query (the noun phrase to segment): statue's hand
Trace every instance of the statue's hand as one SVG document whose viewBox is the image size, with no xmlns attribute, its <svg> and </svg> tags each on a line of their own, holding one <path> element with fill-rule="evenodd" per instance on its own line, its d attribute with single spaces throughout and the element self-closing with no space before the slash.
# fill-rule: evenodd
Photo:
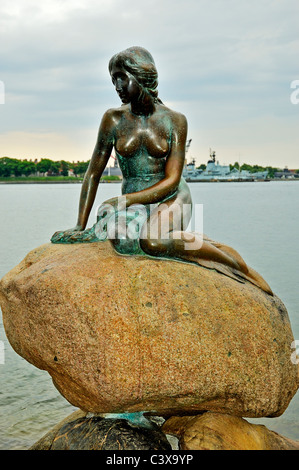
<svg viewBox="0 0 299 470">
<path fill-rule="evenodd" d="M 62 239 L 66 239 L 72 236 L 75 232 L 79 232 L 83 230 L 83 228 L 79 225 L 77 225 L 73 228 L 62 231 L 59 231 L 55 232 L 51 238 L 51 242 L 57 242 Z"/>
</svg>

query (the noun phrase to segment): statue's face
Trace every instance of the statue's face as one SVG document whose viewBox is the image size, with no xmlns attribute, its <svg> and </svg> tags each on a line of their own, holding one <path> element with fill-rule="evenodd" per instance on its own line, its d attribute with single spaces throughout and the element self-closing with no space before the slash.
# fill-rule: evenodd
<svg viewBox="0 0 299 470">
<path fill-rule="evenodd" d="M 133 75 L 128 72 L 123 68 L 114 64 L 110 72 L 112 81 L 119 96 L 123 103 L 126 104 L 131 102 L 137 100 L 140 95 L 141 91 L 141 87 L 136 80 Z"/>
</svg>

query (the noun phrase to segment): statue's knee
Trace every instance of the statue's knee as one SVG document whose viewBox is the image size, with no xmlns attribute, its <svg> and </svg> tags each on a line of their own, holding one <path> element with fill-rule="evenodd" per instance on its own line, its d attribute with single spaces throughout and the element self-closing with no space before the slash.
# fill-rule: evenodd
<svg viewBox="0 0 299 470">
<path fill-rule="evenodd" d="M 140 239 L 140 245 L 143 251 L 146 253 L 157 256 L 162 255 L 168 250 L 160 240 L 156 239 L 144 238 L 146 239 Z"/>
<path fill-rule="evenodd" d="M 143 251 L 147 253 L 154 254 L 157 249 L 157 241 L 149 239 L 150 238 L 140 239 L 140 245 Z"/>
</svg>

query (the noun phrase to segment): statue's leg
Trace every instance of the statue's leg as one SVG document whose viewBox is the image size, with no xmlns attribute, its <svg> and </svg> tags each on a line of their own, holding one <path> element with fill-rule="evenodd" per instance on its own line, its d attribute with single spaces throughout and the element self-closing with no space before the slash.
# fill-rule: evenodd
<svg viewBox="0 0 299 470">
<path fill-rule="evenodd" d="M 249 278 L 261 287 L 268 293 L 272 294 L 272 291 L 270 287 L 258 272 L 257 272 L 245 263 L 245 262 L 238 252 L 231 247 L 208 239 L 208 240 L 218 248 L 232 256 L 235 260 L 236 259 L 240 267 L 239 270 Z"/>
<path fill-rule="evenodd" d="M 186 232 L 185 230 L 190 220 L 191 214 L 191 210 L 189 219 L 183 218 L 182 215 L 187 213 L 183 206 L 191 201 L 183 191 L 178 193 L 176 196 L 161 204 L 153 210 L 141 232 L 140 245 L 143 251 L 151 256 L 180 259 L 191 262 L 195 262 L 203 266 L 215 269 L 237 279 L 236 274 L 262 288 L 267 293 L 272 294 L 271 289 L 264 279 L 258 273 L 248 266 L 236 250 L 226 245 L 213 241 L 194 232 Z"/>
<path fill-rule="evenodd" d="M 239 269 L 246 274 L 248 271 L 248 267 L 246 263 L 239 253 L 236 250 L 229 246 L 218 242 L 213 241 L 206 237 L 206 242 L 210 243 L 211 244 L 223 252 L 227 253 L 229 256 L 237 261 L 239 266 Z"/>
<path fill-rule="evenodd" d="M 184 186 L 174 197 L 162 203 L 152 211 L 146 223 L 141 232 L 140 245 L 144 252 L 153 256 L 179 258 L 188 261 L 197 262 L 200 260 L 208 260 L 224 264 L 235 269 L 242 269 L 237 259 L 229 253 L 222 250 L 208 241 L 204 240 L 200 234 L 185 231 L 191 219 L 191 196 Z M 245 263 L 239 255 L 242 267 L 246 267 Z"/>
</svg>

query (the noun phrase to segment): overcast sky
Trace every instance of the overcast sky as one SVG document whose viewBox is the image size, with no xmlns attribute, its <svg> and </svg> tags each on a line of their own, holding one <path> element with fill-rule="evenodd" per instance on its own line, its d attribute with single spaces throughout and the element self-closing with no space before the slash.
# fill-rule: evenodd
<svg viewBox="0 0 299 470">
<path fill-rule="evenodd" d="M 88 160 L 93 150 L 100 120 L 105 110 L 120 104 L 108 74 L 108 61 L 113 54 L 133 45 L 143 46 L 153 54 L 159 74 L 159 96 L 166 105 L 186 115 L 189 125 L 189 136 L 192 140 L 187 159 L 195 158 L 198 164 L 207 162 L 210 148 L 216 151 L 217 158 L 223 165 L 237 161 L 282 167 L 299 168 L 299 104 L 291 103 L 291 83 L 299 78 L 299 0 L 293 0 L 28 0 L 1 0 L 0 10 L 1 58 L 0 79 L 5 87 L 5 103 L 0 104 L 0 156 L 31 159 L 48 157 L 54 160 Z"/>
</svg>

